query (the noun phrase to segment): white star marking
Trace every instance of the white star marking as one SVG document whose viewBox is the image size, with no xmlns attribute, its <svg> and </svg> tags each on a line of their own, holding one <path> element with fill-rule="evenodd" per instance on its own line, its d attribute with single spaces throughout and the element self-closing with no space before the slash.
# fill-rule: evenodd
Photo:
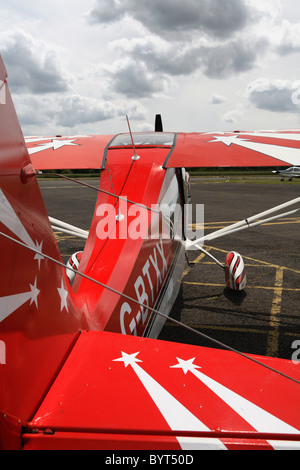
<svg viewBox="0 0 300 470">
<path fill-rule="evenodd" d="M 37 289 L 37 278 L 35 278 L 34 286 L 30 284 L 30 287 L 32 295 L 30 305 L 34 304 L 32 303 L 34 302 L 36 306 L 37 310 L 38 309 L 38 305 L 37 298 L 41 290 Z"/>
<path fill-rule="evenodd" d="M 4 81 L 0 80 L 0 104 L 5 105 L 6 103 L 6 81 Z"/>
<path fill-rule="evenodd" d="M 0 323 L 3 321 L 25 304 L 29 301 L 31 306 L 34 302 L 38 309 L 38 303 L 37 299 L 40 291 L 37 287 L 37 278 L 35 278 L 34 285 L 30 284 L 30 291 L 23 293 L 15 294 L 3 297 L 0 298 Z"/>
<path fill-rule="evenodd" d="M 290 146 L 286 146 L 276 145 L 270 143 L 266 143 L 256 142 L 255 140 L 242 138 L 239 134 L 233 135 L 213 135 L 214 140 L 207 141 L 210 143 L 216 143 L 220 142 L 224 144 L 229 147 L 233 145 L 239 146 L 246 149 L 263 154 L 291 165 L 294 166 L 298 166 L 300 163 L 300 155 L 299 148 L 295 148 Z"/>
<path fill-rule="evenodd" d="M 196 369 L 200 369 L 201 367 L 194 364 L 195 358 L 185 361 L 179 358 L 175 358 L 178 360 L 178 364 L 174 365 L 175 366 L 170 366 L 170 368 L 175 368 L 182 369 L 185 375 L 190 371 L 191 372 L 195 371 Z"/>
<path fill-rule="evenodd" d="M 139 353 L 139 352 L 129 355 L 129 354 L 122 352 L 121 351 L 122 357 L 114 360 L 114 362 L 124 362 L 125 368 L 126 368 L 130 365 L 132 366 L 137 363 L 142 361 L 136 358 L 136 357 Z"/>
<path fill-rule="evenodd" d="M 54 136 L 50 137 L 51 136 L 45 137 L 35 136 L 26 136 L 25 139 L 26 144 L 34 143 L 52 140 L 56 140 Z M 85 135 L 81 134 L 83 135 L 61 136 L 65 138 L 63 139 L 69 141 L 72 139 L 75 140 L 81 138 L 88 138 L 93 137 L 89 135 Z"/>
<path fill-rule="evenodd" d="M 6 197 L 3 191 L 0 188 L 0 222 L 4 225 L 13 233 L 25 244 L 30 247 L 41 252 L 43 243 L 42 241 L 39 245 L 38 242 L 34 243 L 30 236 L 21 222 L 15 211 Z M 45 258 L 40 254 L 36 254 L 34 259 L 38 261 L 38 265 L 40 270 L 40 261 Z"/>
<path fill-rule="evenodd" d="M 27 152 L 31 155 L 42 151 L 45 150 L 51 149 L 56 150 L 61 148 L 65 146 L 79 146 L 79 144 L 75 144 L 74 141 L 78 140 L 77 139 L 73 139 L 63 140 L 52 139 L 52 141 L 50 142 L 41 144 L 35 147 L 29 148 Z"/>
<path fill-rule="evenodd" d="M 143 362 L 135 357 L 140 353 L 129 354 L 122 352 L 122 357 L 113 361 L 116 362 L 123 362 L 126 368 L 130 365 L 143 386 L 172 430 L 180 433 L 180 431 L 208 432 L 211 430 L 195 416 L 164 388 L 159 383 L 136 363 Z M 203 441 L 197 438 L 176 437 L 182 449 L 184 450 L 201 448 Z M 207 438 L 204 443 L 211 448 L 225 449 L 224 445 L 220 440 Z"/>
<path fill-rule="evenodd" d="M 43 242 L 42 240 L 40 244 L 38 244 L 37 240 L 36 242 L 36 246 L 37 252 L 38 250 L 41 254 L 37 253 L 36 254 L 34 258 L 34 259 L 38 261 L 38 268 L 40 271 L 40 264 L 41 260 L 44 260 L 44 257 L 42 256 L 42 248 Z"/>
<path fill-rule="evenodd" d="M 69 312 L 67 302 L 68 295 L 68 291 L 65 289 L 63 279 L 62 279 L 61 283 L 61 287 L 57 289 L 60 296 L 61 302 L 61 312 L 65 308 L 69 314 Z"/>
<path fill-rule="evenodd" d="M 225 136 L 227 135 L 213 136 L 215 140 L 208 141 L 208 143 L 212 143 L 221 142 L 229 147 L 233 144 L 237 144 L 240 145 L 240 142 L 247 141 L 249 141 L 249 139 L 240 138 L 238 133 L 234 135 L 233 135 Z M 237 141 L 238 138 L 238 143 Z"/>
<path fill-rule="evenodd" d="M 185 361 L 177 357 L 178 362 L 175 366 L 171 366 L 171 368 L 181 368 L 185 374 L 189 371 L 200 381 L 203 383 L 246 421 L 255 429 L 259 432 L 265 433 L 292 434 L 300 434 L 300 431 L 294 428 L 248 400 L 197 370 L 198 366 L 193 365 L 195 358 Z M 273 445 L 271 441 L 269 442 Z"/>
</svg>

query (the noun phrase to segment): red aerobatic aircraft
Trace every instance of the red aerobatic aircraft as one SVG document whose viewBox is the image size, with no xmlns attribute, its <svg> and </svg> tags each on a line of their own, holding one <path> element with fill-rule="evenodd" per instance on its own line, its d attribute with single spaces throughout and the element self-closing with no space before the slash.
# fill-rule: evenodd
<svg viewBox="0 0 300 470">
<path fill-rule="evenodd" d="M 189 202 L 189 182 L 184 167 L 268 166 L 283 167 L 300 164 L 300 132 L 293 131 L 250 133 L 195 133 L 191 134 L 164 132 L 158 118 L 155 132 L 142 134 L 125 134 L 114 136 L 27 137 L 25 142 L 13 105 L 7 82 L 6 70 L 0 55 L 0 236 L 2 263 L 0 278 L 0 449 L 185 449 L 300 449 L 300 414 L 297 406 L 300 388 L 300 369 L 292 361 L 247 355 L 241 353 L 159 341 L 158 336 L 177 296 L 188 249 L 204 250 L 203 242 L 261 222 L 262 218 L 298 202 L 299 198 L 258 216 L 239 223 L 203 238 L 188 240 L 185 231 L 185 211 L 179 209 Z M 94 217 L 89 232 L 50 218 L 46 210 L 36 177 L 38 171 L 56 169 L 102 169 Z M 84 252 L 66 267 L 62 261 L 52 227 L 58 227 L 86 240 Z M 227 255 L 224 267 L 228 287 L 239 290 L 245 287 L 246 279 L 242 257 L 233 251 Z"/>
</svg>

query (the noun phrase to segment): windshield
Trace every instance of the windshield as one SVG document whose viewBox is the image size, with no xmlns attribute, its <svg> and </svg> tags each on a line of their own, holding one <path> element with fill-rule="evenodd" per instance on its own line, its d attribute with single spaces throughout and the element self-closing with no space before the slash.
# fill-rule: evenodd
<svg viewBox="0 0 300 470">
<path fill-rule="evenodd" d="M 172 147 L 174 142 L 175 134 L 173 133 L 158 133 L 152 132 L 154 133 L 134 133 L 133 138 L 135 146 L 165 147 Z M 120 134 L 116 136 L 110 144 L 109 148 L 120 147 L 132 147 L 132 142 L 130 134 Z"/>
</svg>

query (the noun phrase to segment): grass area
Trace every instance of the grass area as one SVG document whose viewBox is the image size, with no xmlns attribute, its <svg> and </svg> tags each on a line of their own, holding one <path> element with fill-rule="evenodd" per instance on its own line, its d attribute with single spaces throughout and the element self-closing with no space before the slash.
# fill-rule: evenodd
<svg viewBox="0 0 300 470">
<path fill-rule="evenodd" d="M 292 182 L 288 181 L 282 182 L 280 178 L 271 176 L 270 177 L 262 176 L 247 176 L 229 175 L 225 177 L 216 176 L 204 177 L 191 176 L 191 181 L 196 180 L 201 177 L 202 182 L 207 183 L 212 183 L 215 179 L 215 182 L 226 183 L 235 183 L 256 184 L 270 184 L 274 185 L 278 184 L 283 185 L 300 185 L 300 178 L 297 180 L 293 180 Z"/>
<path fill-rule="evenodd" d="M 227 168 L 205 169 L 200 168 L 198 169 L 192 168 L 194 169 L 188 169 L 191 179 L 202 178 L 210 181 L 214 178 L 219 181 L 234 183 L 235 182 L 241 183 L 262 184 L 300 184 L 300 178 L 296 178 L 291 182 L 286 179 L 283 183 L 281 177 L 272 173 L 272 171 L 278 169 L 276 168 L 237 168 Z"/>
<path fill-rule="evenodd" d="M 197 177 L 207 179 L 207 182 L 215 178 L 219 181 L 234 183 L 235 182 L 241 183 L 242 182 L 256 184 L 254 183 L 267 184 L 300 184 L 300 178 L 296 178 L 291 182 L 285 179 L 285 182 L 281 182 L 281 176 L 272 174 L 272 170 L 276 170 L 276 168 L 260 168 L 256 169 L 250 168 L 208 168 L 210 169 L 202 168 L 193 168 L 191 169 L 187 169 L 192 179 L 197 178 Z M 100 171 L 85 170 L 67 170 L 56 172 L 72 178 L 79 179 L 87 178 L 92 179 L 99 179 L 100 175 Z M 45 172 L 38 176 L 38 179 L 44 180 L 49 179 L 55 179 L 59 178 L 54 170 L 49 172 Z"/>
<path fill-rule="evenodd" d="M 274 176 L 271 171 L 276 171 L 277 167 L 250 168 L 245 168 L 240 168 L 187 168 L 187 170 L 191 176 L 209 176 L 207 177 L 216 176 Z"/>
<path fill-rule="evenodd" d="M 69 170 L 60 170 L 58 171 L 52 170 L 48 171 L 43 171 L 37 175 L 37 179 L 41 180 L 58 179 L 61 177 L 58 175 L 63 175 L 70 178 L 78 179 L 99 179 L 100 177 L 100 171 L 83 170 L 79 171 L 73 170 L 75 171 Z"/>
</svg>

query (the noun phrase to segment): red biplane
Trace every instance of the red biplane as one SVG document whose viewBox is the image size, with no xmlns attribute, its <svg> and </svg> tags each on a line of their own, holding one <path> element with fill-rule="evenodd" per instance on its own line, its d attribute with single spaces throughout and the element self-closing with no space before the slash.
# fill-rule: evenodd
<svg viewBox="0 0 300 470">
<path fill-rule="evenodd" d="M 247 355 L 232 350 L 212 349 L 160 341 L 156 339 L 170 312 L 178 291 L 188 248 L 202 249 L 203 239 L 186 240 L 184 210 L 175 210 L 189 202 L 188 176 L 182 167 L 268 166 L 277 167 L 300 164 L 300 132 L 191 134 L 164 132 L 158 120 L 154 133 L 110 136 L 31 137 L 24 140 L 9 91 L 5 67 L 0 56 L 1 103 L 0 108 L 0 232 L 2 264 L 0 281 L 0 449 L 185 449 L 300 449 L 300 415 L 299 411 L 300 369 L 292 361 Z M 48 217 L 36 177 L 37 170 L 70 169 L 102 169 L 94 218 L 89 233 Z M 57 226 L 87 240 L 78 267 L 64 266 L 52 228 Z M 224 267 L 229 287 L 240 290 L 246 285 L 242 258 L 234 252 L 228 255 Z M 249 219 L 228 229 L 225 234 L 256 222 Z M 224 235 L 223 231 L 211 235 L 209 240 Z M 71 284 L 67 276 L 75 274 Z M 299 202 L 299 198 L 282 207 Z"/>
</svg>

